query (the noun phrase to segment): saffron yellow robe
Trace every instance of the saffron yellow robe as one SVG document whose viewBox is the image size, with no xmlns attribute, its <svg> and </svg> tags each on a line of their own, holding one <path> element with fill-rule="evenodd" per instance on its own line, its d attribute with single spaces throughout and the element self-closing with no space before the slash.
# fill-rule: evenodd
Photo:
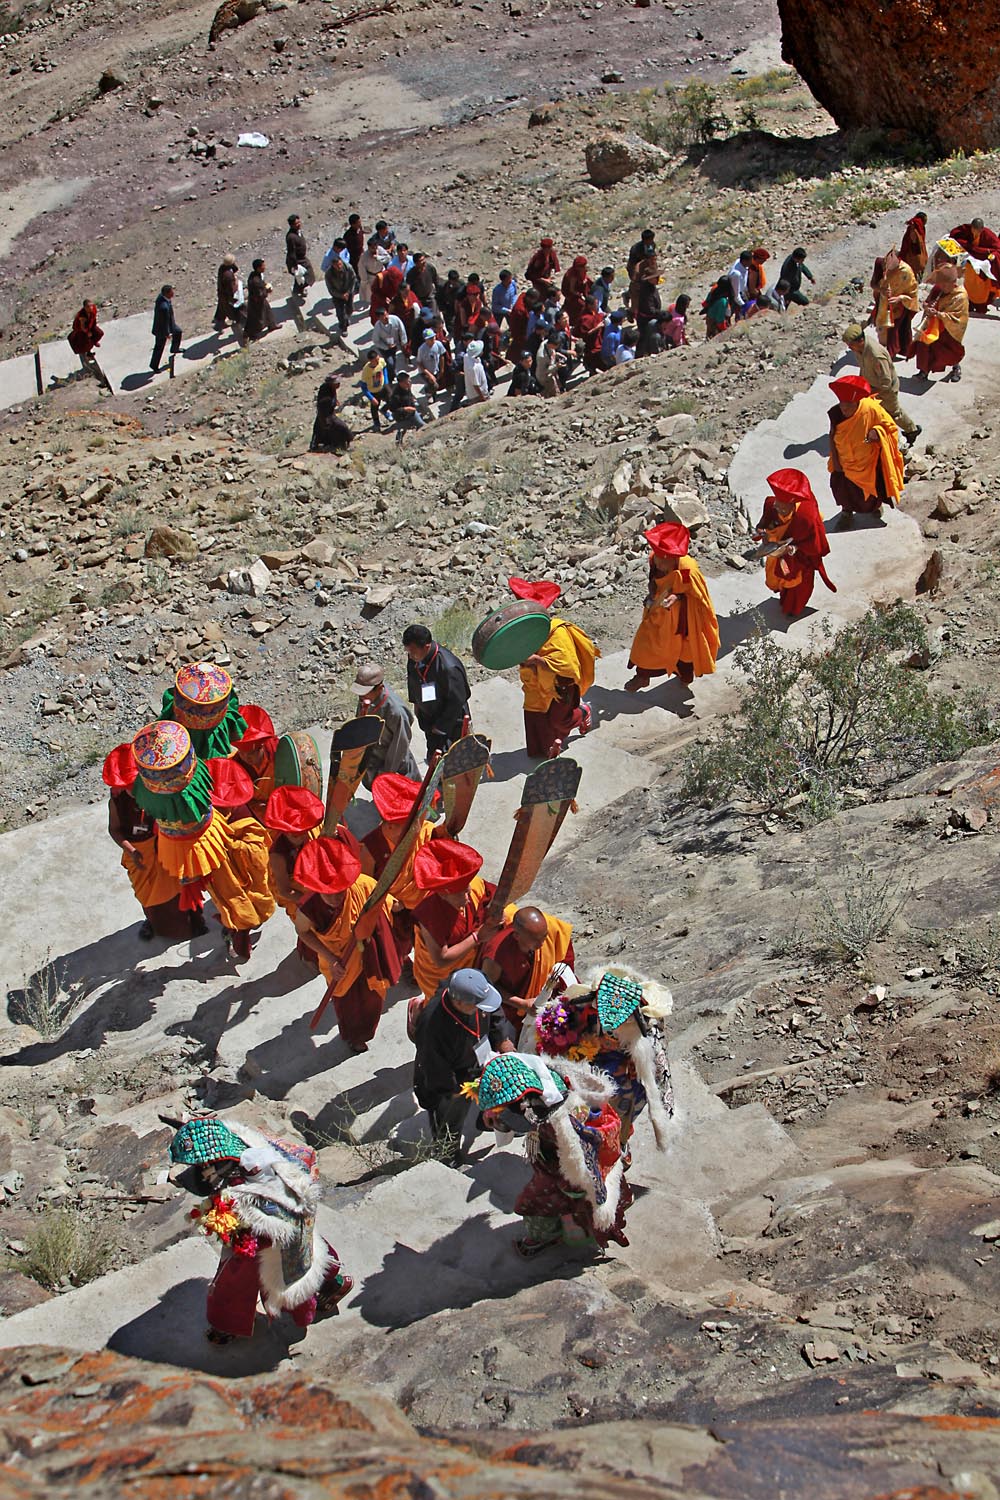
<svg viewBox="0 0 1000 1500">
<path fill-rule="evenodd" d="M 557 678 L 569 679 L 577 685 L 582 699 L 594 683 L 596 658 L 601 654 L 588 636 L 577 627 L 553 616 L 548 638 L 536 654 L 543 658 L 542 665 L 522 666 L 520 670 L 525 712 L 546 713 L 557 697 Z"/>
<path fill-rule="evenodd" d="M 677 568 L 664 575 L 651 577 L 652 603 L 646 606 L 631 647 L 630 662 L 636 670 L 657 673 L 674 673 L 679 661 L 691 661 L 695 677 L 715 673 L 720 641 L 717 618 L 705 580 L 697 563 L 689 555 L 680 559 Z M 663 609 L 661 601 L 673 594 L 684 597 L 687 605 L 686 634 L 680 634 L 681 612 L 679 604 Z"/>
<path fill-rule="evenodd" d="M 249 816 L 230 822 L 215 810 L 207 827 L 192 839 L 169 838 L 159 829 L 156 840 L 156 854 L 164 869 L 183 883 L 197 882 L 209 890 L 224 927 L 232 931 L 248 931 L 260 925 L 274 913 L 276 903 L 270 888 L 268 858 L 270 835 L 255 819 Z"/>
<path fill-rule="evenodd" d="M 844 475 L 862 490 L 866 498 L 877 497 L 877 476 L 881 457 L 887 497 L 894 503 L 903 492 L 904 468 L 898 440 L 898 427 L 875 397 L 865 397 L 859 402 L 857 413 L 837 423 L 832 432 L 831 443 Z M 866 436 L 874 430 L 878 433 L 879 443 L 869 443 Z M 836 470 L 832 454 L 827 466 L 832 474 Z"/>
</svg>

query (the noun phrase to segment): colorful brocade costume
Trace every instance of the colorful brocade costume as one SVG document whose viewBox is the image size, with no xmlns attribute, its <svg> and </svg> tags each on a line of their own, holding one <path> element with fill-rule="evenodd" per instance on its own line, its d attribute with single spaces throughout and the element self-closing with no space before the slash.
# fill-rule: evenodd
<svg viewBox="0 0 1000 1500">
<path fill-rule="evenodd" d="M 220 1264 L 206 1294 L 209 1335 L 216 1342 L 253 1335 L 259 1300 L 269 1319 L 287 1311 L 301 1329 L 338 1311 L 338 1304 L 353 1288 L 353 1280 L 343 1273 L 336 1251 L 317 1231 L 316 1214 L 321 1194 L 316 1154 L 311 1147 L 265 1135 L 244 1124 L 210 1117 L 193 1120 L 179 1129 L 169 1149 L 172 1162 L 196 1169 L 213 1192 L 191 1216 L 205 1233 L 218 1239 L 222 1246 Z"/>
<path fill-rule="evenodd" d="M 561 996 L 546 1002 L 535 1018 L 536 1046 L 539 1055 L 556 1060 L 583 1061 L 612 1078 L 615 1087 L 611 1102 L 621 1121 L 622 1146 L 626 1146 L 633 1133 L 636 1119 L 648 1107 L 657 1147 L 665 1150 L 674 1109 L 670 1071 L 660 1027 L 672 1004 L 669 992 L 618 971 L 608 971 L 595 983 L 572 986 Z"/>
<path fill-rule="evenodd" d="M 526 1141 L 526 1155 L 533 1168 L 532 1178 L 519 1194 L 513 1209 L 525 1220 L 525 1234 L 516 1247 L 522 1255 L 533 1256 L 551 1245 L 564 1244 L 576 1247 L 604 1248 L 612 1241 L 626 1246 L 625 1214 L 633 1199 L 626 1179 L 621 1142 L 621 1122 L 611 1103 L 614 1087 L 610 1078 L 585 1064 L 562 1061 L 554 1064 L 535 1056 L 512 1052 L 496 1055 L 486 1064 L 477 1089 L 478 1104 L 484 1115 L 508 1107 L 523 1115 L 533 1127 Z"/>
<path fill-rule="evenodd" d="M 187 730 L 174 720 L 160 720 L 140 730 L 131 744 L 138 772 L 132 794 L 137 804 L 156 820 L 156 855 L 161 867 L 181 885 L 181 909 L 190 909 L 200 904 L 193 893 L 208 890 L 238 958 L 249 957 L 249 933 L 269 918 L 276 905 L 268 881 L 268 841 L 264 828 L 250 816 L 228 820 L 212 806 L 213 782 L 208 768 L 197 757 Z"/>
</svg>

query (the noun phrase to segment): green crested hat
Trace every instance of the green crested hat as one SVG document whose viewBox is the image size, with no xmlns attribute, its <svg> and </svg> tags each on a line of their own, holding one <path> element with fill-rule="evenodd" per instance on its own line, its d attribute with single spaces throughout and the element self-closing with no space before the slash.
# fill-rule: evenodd
<svg viewBox="0 0 1000 1500">
<path fill-rule="evenodd" d="M 196 755 L 188 731 L 177 722 L 167 719 L 147 725 L 132 739 L 132 752 L 138 773 L 131 792 L 134 800 L 161 823 L 187 828 L 210 821 L 213 784 L 210 773 Z"/>
<path fill-rule="evenodd" d="M 492 1109 L 516 1102 L 529 1093 L 542 1094 L 542 1085 L 539 1074 L 513 1054 L 499 1054 L 489 1061 L 480 1079 L 478 1089 L 478 1103 L 481 1111 Z M 553 1082 L 564 1096 L 568 1091 L 566 1083 L 556 1072 L 552 1071 Z"/>
<path fill-rule="evenodd" d="M 634 980 L 610 973 L 604 973 L 596 992 L 596 1000 L 599 1020 L 603 1031 L 614 1031 L 632 1016 L 643 1004 L 643 991 L 641 985 Z"/>
<path fill-rule="evenodd" d="M 222 1121 L 216 1117 L 197 1118 L 182 1126 L 177 1132 L 169 1147 L 169 1154 L 172 1161 L 186 1165 L 198 1165 L 226 1159 L 239 1159 L 247 1149 L 246 1144 Z"/>
</svg>

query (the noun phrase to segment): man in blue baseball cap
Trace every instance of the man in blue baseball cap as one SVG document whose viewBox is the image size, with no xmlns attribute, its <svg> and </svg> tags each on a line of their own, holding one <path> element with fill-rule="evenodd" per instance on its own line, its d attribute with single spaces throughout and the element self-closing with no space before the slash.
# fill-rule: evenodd
<svg viewBox="0 0 1000 1500">
<path fill-rule="evenodd" d="M 492 1056 L 515 1049 L 501 1011 L 502 996 L 480 970 L 468 968 L 458 970 L 449 977 L 447 985 L 423 1008 L 415 1027 L 414 1091 L 420 1105 L 428 1112 L 433 1137 L 444 1144 L 445 1158 L 453 1165 L 460 1160 L 462 1130 L 474 1091 L 470 1094 L 464 1086 L 473 1085 Z"/>
</svg>

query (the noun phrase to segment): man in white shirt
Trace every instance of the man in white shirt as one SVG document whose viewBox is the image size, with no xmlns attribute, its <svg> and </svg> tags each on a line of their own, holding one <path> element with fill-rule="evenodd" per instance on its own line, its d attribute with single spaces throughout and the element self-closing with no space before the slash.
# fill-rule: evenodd
<svg viewBox="0 0 1000 1500">
<path fill-rule="evenodd" d="M 429 395 L 435 395 L 439 392 L 441 368 L 445 353 L 445 347 L 435 336 L 433 329 L 426 329 L 416 355 L 416 363 L 424 378 Z"/>
<path fill-rule="evenodd" d="M 744 250 L 731 268 L 728 275 L 737 307 L 737 317 L 743 317 L 749 300 L 748 279 L 750 266 L 752 262 L 752 253 Z"/>
<path fill-rule="evenodd" d="M 389 313 L 388 308 L 383 307 L 373 327 L 372 338 L 372 348 L 384 359 L 391 379 L 395 379 L 397 359 L 405 364 L 405 359 L 408 342 L 405 326 L 399 317 Z"/>
<path fill-rule="evenodd" d="M 481 402 L 489 399 L 490 391 L 484 367 L 481 358 L 484 347 L 482 341 L 474 340 L 468 346 L 464 363 L 464 374 L 467 399 L 471 402 Z"/>
</svg>

